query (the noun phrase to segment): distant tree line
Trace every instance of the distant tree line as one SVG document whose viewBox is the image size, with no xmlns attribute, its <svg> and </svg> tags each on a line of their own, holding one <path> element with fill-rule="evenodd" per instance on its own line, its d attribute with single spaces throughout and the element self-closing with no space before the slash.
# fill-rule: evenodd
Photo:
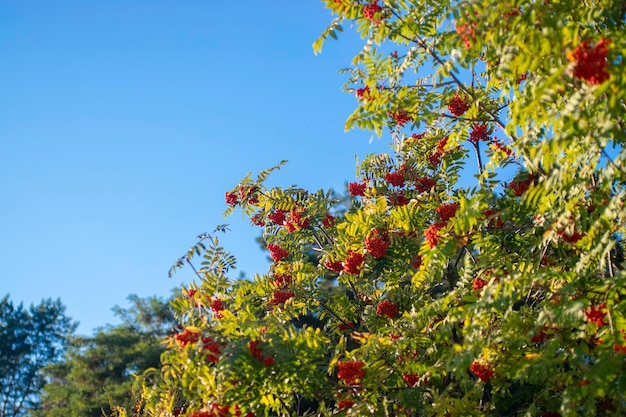
<svg viewBox="0 0 626 417">
<path fill-rule="evenodd" d="M 77 323 L 67 316 L 65 308 L 60 300 L 44 300 L 27 308 L 22 304 L 16 305 L 7 294 L 0 302 L 0 417 L 99 417 L 112 414 L 115 406 L 133 409 L 132 389 L 135 375 L 140 374 L 146 369 L 159 366 L 159 359 L 163 350 L 162 339 L 171 332 L 176 323 L 168 301 L 155 296 L 143 298 L 131 294 L 128 298 L 130 306 L 125 308 L 115 306 L 113 310 L 121 323 L 96 329 L 92 336 L 81 336 L 76 334 Z"/>
</svg>

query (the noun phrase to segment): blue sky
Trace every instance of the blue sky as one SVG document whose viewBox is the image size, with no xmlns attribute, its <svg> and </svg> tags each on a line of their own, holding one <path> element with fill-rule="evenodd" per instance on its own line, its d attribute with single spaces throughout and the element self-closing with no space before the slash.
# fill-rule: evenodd
<svg viewBox="0 0 626 417">
<path fill-rule="evenodd" d="M 272 177 L 272 185 L 297 185 L 312 190 L 344 187 L 344 183 L 355 179 L 355 157 L 388 150 L 385 139 L 370 141 L 371 133 L 360 131 L 344 133 L 344 121 L 356 105 L 355 99 L 340 90 L 345 78 L 336 71 L 347 66 L 361 45 L 356 35 L 347 34 L 338 42 L 329 40 L 320 56 L 314 56 L 311 45 L 332 18 L 317 0 L 288 0 L 224 2 L 143 0 L 71 1 L 4 0 L 0 6 L 0 85 L 3 98 L 0 102 L 0 226 L 1 296 L 8 293 L 13 301 L 28 304 L 50 297 L 60 297 L 70 317 L 80 322 L 79 333 L 90 334 L 95 327 L 116 322 L 110 308 L 117 304 L 125 307 L 128 294 L 169 296 L 170 291 L 193 278 L 186 270 L 168 280 L 168 269 L 195 241 L 195 236 L 227 221 L 233 230 L 221 240 L 238 258 L 240 271 L 249 276 L 266 271 L 268 261 L 254 240 L 259 230 L 242 221 L 239 214 L 224 221 L 224 193 L 249 172 L 255 173 L 287 158 L 288 165 Z"/>
</svg>

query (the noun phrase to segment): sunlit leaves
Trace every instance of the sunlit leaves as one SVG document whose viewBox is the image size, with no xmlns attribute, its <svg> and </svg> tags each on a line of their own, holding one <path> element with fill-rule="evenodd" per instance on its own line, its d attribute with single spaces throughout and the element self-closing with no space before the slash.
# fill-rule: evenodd
<svg viewBox="0 0 626 417">
<path fill-rule="evenodd" d="M 364 39 L 362 48 L 345 71 L 345 91 L 354 95 L 356 109 L 345 124 L 389 136 L 391 153 L 368 156 L 359 162 L 350 194 L 341 199 L 331 192 L 311 192 L 295 187 L 265 187 L 268 171 L 244 178 L 230 193 L 228 215 L 238 209 L 262 228 L 262 241 L 286 252 L 253 280 L 231 280 L 227 275 L 235 261 L 212 237 L 201 240 L 174 267 L 180 267 L 201 256 L 199 298 L 176 303 L 186 323 L 225 343 L 224 354 L 216 364 L 196 363 L 190 347 L 166 354 L 165 368 L 194 410 L 233 403 L 259 414 L 376 415 L 574 415 L 623 415 L 622 380 L 626 307 L 624 293 L 625 174 L 624 77 L 619 68 L 625 48 L 621 14 L 613 3 L 473 0 L 455 1 L 324 1 L 336 18 L 313 47 L 319 53 L 323 41 L 350 24 Z M 575 76 L 573 52 L 586 38 L 594 42 L 601 37 L 609 39 L 607 60 L 589 64 L 607 68 L 610 77 L 597 85 Z M 355 361 L 358 377 L 341 379 L 336 370 L 344 361 Z M 257 341 L 272 359 L 267 367 L 260 353 L 250 355 L 249 342 Z M 207 307 L 218 298 L 224 308 L 219 317 Z"/>
</svg>

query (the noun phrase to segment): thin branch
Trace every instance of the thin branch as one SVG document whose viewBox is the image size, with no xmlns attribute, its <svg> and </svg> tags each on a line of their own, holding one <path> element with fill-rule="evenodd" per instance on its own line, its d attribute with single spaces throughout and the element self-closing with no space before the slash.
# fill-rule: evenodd
<svg viewBox="0 0 626 417">
<path fill-rule="evenodd" d="M 356 329 L 353 324 L 348 322 L 344 320 L 324 303 L 323 301 L 318 299 L 317 301 L 320 306 L 328 312 L 335 318 L 343 324 L 347 326 L 353 330 L 357 330 Z"/>
<path fill-rule="evenodd" d="M 479 173 L 482 177 L 484 170 L 482 161 L 479 146 L 479 142 L 474 143 L 472 142 L 474 146 L 476 155 L 478 168 L 479 169 Z"/>
<path fill-rule="evenodd" d="M 196 276 L 200 279 L 202 279 L 202 278 L 196 269 L 190 261 L 189 259 L 186 259 L 186 261 L 188 264 L 192 269 Z"/>
</svg>

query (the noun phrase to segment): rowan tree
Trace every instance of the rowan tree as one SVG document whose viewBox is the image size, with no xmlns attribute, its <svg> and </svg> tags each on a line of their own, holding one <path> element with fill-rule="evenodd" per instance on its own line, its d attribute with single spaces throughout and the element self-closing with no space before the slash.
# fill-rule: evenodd
<svg viewBox="0 0 626 417">
<path fill-rule="evenodd" d="M 624 2 L 555 0 L 393 1 L 324 0 L 335 18 L 313 47 L 318 53 L 326 37 L 336 38 L 344 25 L 358 30 L 365 43 L 346 72 L 346 92 L 354 94 L 357 107 L 345 126 L 372 130 L 391 144 L 389 154 L 371 155 L 358 164 L 358 178 L 347 186 L 353 201 L 345 212 L 330 192 L 264 186 L 271 170 L 248 176 L 226 194 L 227 215 L 238 209 L 260 228 L 273 262 L 268 271 L 248 280 L 230 279 L 235 258 L 219 246 L 216 234 L 206 235 L 175 266 L 193 265 L 199 255 L 198 280 L 183 290 L 175 305 L 186 330 L 171 338 L 160 371 L 147 376 L 137 404 L 138 414 L 202 416 L 253 415 L 536 416 L 625 415 L 626 300 L 623 249 L 626 164 L 625 139 Z M 311 325 L 295 325 L 305 315 L 320 319 Z"/>
</svg>

